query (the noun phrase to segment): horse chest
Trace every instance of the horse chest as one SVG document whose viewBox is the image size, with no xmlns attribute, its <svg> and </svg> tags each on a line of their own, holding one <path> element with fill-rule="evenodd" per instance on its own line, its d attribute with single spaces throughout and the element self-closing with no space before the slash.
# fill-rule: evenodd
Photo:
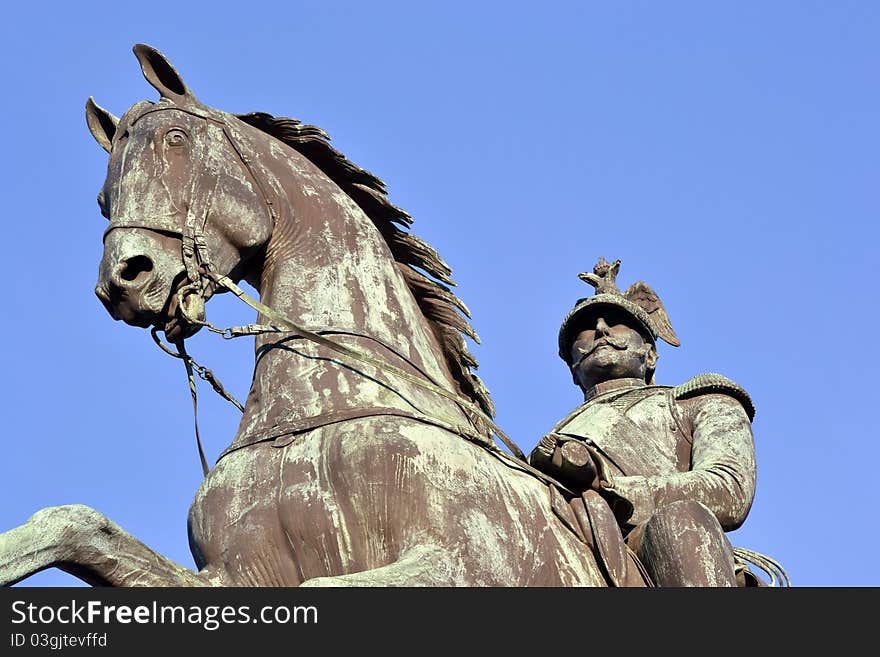
<svg viewBox="0 0 880 657">
<path fill-rule="evenodd" d="M 230 584 L 250 586 L 288 586 L 298 583 L 274 502 L 277 497 L 277 469 L 271 477 L 273 451 L 256 446 L 225 456 L 209 474 L 200 487 L 190 508 L 189 525 L 191 550 L 200 569 L 216 573 Z"/>
<path fill-rule="evenodd" d="M 216 574 L 233 585 L 260 586 L 292 586 L 313 577 L 341 572 L 348 560 L 346 548 L 339 531 L 340 522 L 331 491 L 326 490 L 308 459 L 290 459 L 290 450 L 274 448 L 267 442 L 230 453 L 213 469 L 198 490 L 189 514 L 191 548 L 199 568 Z"/>
</svg>

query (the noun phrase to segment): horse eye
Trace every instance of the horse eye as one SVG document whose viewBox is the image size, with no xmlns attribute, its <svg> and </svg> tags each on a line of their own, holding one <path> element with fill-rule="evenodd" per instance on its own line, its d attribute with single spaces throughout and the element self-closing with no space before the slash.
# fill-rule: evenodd
<svg viewBox="0 0 880 657">
<path fill-rule="evenodd" d="M 170 129 L 165 136 L 165 142 L 168 146 L 175 147 L 183 146 L 187 140 L 187 136 L 185 132 L 179 129 Z"/>
</svg>

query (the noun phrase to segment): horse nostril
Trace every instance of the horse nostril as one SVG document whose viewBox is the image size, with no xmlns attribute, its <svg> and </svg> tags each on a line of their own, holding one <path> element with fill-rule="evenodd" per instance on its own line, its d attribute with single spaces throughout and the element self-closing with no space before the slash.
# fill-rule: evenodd
<svg viewBox="0 0 880 657">
<path fill-rule="evenodd" d="M 130 283 L 138 281 L 143 278 L 153 270 L 153 263 L 147 256 L 139 255 L 125 260 L 119 265 L 116 272 L 119 279 Z"/>
</svg>

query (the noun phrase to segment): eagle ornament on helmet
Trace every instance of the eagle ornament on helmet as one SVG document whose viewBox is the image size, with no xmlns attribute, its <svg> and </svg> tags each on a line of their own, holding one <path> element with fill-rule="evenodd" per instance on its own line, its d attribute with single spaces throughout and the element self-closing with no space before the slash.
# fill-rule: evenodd
<svg viewBox="0 0 880 657">
<path fill-rule="evenodd" d="M 680 346 L 680 341 L 672 327 L 665 309 L 656 292 L 644 281 L 635 282 L 622 294 L 616 285 L 616 277 L 622 262 L 618 259 L 611 264 L 601 257 L 591 272 L 585 272 L 578 275 L 580 279 L 596 288 L 594 296 L 579 299 L 563 321 L 559 331 L 559 356 L 570 366 L 572 365 L 571 354 L 571 346 L 584 320 L 595 313 L 601 306 L 610 306 L 623 311 L 635 321 L 641 332 L 655 346 L 657 337 L 674 346 Z M 648 379 L 653 378 L 652 372 Z"/>
</svg>

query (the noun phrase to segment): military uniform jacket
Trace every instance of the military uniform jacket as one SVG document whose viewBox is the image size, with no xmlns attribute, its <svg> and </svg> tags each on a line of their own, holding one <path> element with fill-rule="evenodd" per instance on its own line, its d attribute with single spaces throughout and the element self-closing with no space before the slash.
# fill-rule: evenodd
<svg viewBox="0 0 880 657">
<path fill-rule="evenodd" d="M 754 408 L 748 394 L 734 382 L 718 374 L 702 374 L 677 387 L 649 385 L 637 379 L 616 380 L 600 384 L 586 394 L 587 401 L 555 426 L 553 433 L 585 441 L 599 456 L 606 471 L 604 492 L 624 499 L 632 505 L 633 513 L 624 523 L 631 527 L 647 521 L 658 507 L 680 500 L 699 501 L 712 511 L 725 531 L 736 529 L 745 520 L 754 498 L 756 471 L 751 423 Z"/>
</svg>

